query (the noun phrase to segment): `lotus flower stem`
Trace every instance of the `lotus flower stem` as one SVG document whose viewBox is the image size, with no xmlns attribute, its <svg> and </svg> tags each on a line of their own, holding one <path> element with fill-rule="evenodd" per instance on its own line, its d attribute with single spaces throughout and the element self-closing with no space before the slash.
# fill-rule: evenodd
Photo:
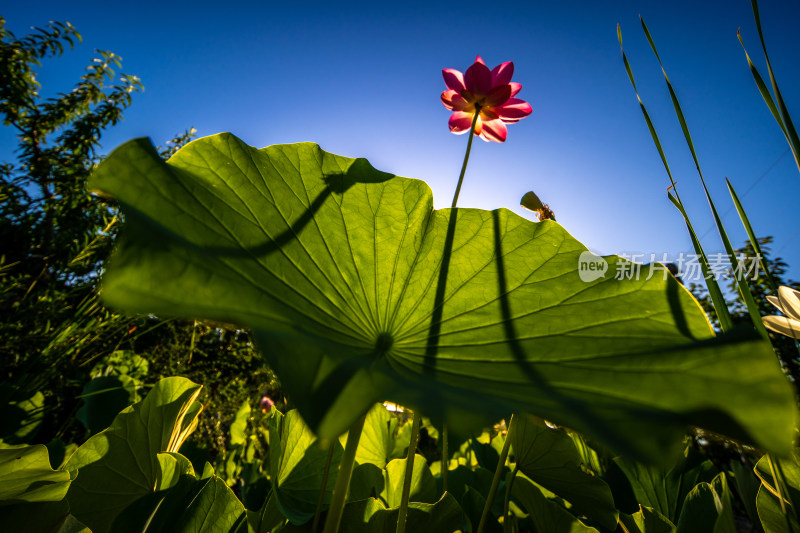
<svg viewBox="0 0 800 533">
<path fill-rule="evenodd" d="M 346 497 L 355 461 L 356 453 L 367 414 L 365 413 L 350 427 L 335 486 L 325 524 L 324 533 L 337 533 L 339 529 Z"/>
<path fill-rule="evenodd" d="M 510 498 L 511 492 L 516 475 L 519 469 L 517 465 L 509 474 L 506 481 L 506 489 L 504 505 L 503 526 L 504 533 L 510 533 L 511 529 L 509 513 Z M 508 434 L 506 437 L 508 441 Z"/>
<path fill-rule="evenodd" d="M 324 473 L 316 508 L 314 518 L 312 529 L 312 533 L 317 533 L 319 524 L 319 519 L 324 501 L 324 497 L 326 490 L 330 468 L 332 460 L 334 448 L 334 444 L 329 442 L 328 453 L 326 460 Z"/>
<path fill-rule="evenodd" d="M 447 492 L 448 486 L 448 471 L 449 461 L 448 438 L 448 434 L 447 425 L 444 423 L 442 431 L 442 472 L 443 492 Z"/>
<path fill-rule="evenodd" d="M 398 520 L 396 529 L 396 533 L 405 533 L 406 518 L 410 493 L 411 483 L 413 475 L 413 465 L 416 452 L 417 439 L 419 434 L 420 418 L 416 412 L 412 412 L 412 427 L 410 441 L 407 456 L 406 469 L 403 484 L 401 500 L 398 515 Z"/>
<path fill-rule="evenodd" d="M 465 174 L 470 153 L 473 140 L 477 120 L 480 114 L 476 112 L 474 115 L 471 127 L 466 151 L 460 175 L 452 203 L 451 208 L 455 208 L 457 204 L 458 199 Z"/>
<path fill-rule="evenodd" d="M 513 413 L 509 420 L 508 428 L 505 441 L 499 457 L 497 465 L 492 482 L 489 493 L 487 497 L 479 525 L 477 529 L 477 533 L 483 533 L 499 484 L 503 469 L 504 469 L 510 446 L 513 424 Z"/>
</svg>

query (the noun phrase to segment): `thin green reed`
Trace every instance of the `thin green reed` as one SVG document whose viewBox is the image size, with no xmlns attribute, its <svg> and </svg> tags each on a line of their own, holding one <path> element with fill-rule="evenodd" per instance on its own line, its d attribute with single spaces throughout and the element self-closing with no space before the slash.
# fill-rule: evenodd
<svg viewBox="0 0 800 533">
<path fill-rule="evenodd" d="M 654 143 L 658 151 L 671 183 L 668 190 L 668 197 L 677 208 L 683 216 L 702 270 L 714 308 L 722 330 L 727 331 L 731 329 L 733 325 L 731 317 L 720 288 L 713 275 L 706 255 L 688 216 L 684 208 L 678 192 L 677 187 L 658 136 L 648 112 L 638 92 L 632 71 L 622 44 L 621 27 L 617 24 L 617 33 L 624 64 L 630 81 L 636 94 L 641 109 Z M 670 189 L 674 190 L 674 194 L 669 192 Z"/>
<path fill-rule="evenodd" d="M 752 61 L 742 40 L 741 31 L 737 32 L 737 36 L 743 48 L 752 74 L 761 95 L 769 109 L 782 131 L 791 149 L 797 165 L 800 171 L 800 139 L 784 101 L 775 78 L 768 55 L 762 30 L 758 8 L 757 0 L 751 0 L 755 21 L 766 63 L 770 81 L 774 94 L 774 100 L 762 77 Z"/>
<path fill-rule="evenodd" d="M 686 121 L 676 94 L 658 53 L 652 37 L 643 18 L 640 16 L 641 24 L 648 42 L 658 61 L 668 88 L 671 100 L 687 144 L 689 148 L 704 191 L 725 249 L 734 270 L 734 274 L 740 294 L 747 308 L 754 326 L 765 339 L 769 339 L 767 331 L 762 322 L 760 312 L 747 282 L 744 266 L 736 256 L 735 251 L 706 185 Z"/>
</svg>

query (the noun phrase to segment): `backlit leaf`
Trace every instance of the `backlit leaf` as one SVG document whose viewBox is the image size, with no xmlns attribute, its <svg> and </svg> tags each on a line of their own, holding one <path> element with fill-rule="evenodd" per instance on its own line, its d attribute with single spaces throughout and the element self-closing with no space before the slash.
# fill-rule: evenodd
<svg viewBox="0 0 800 533">
<path fill-rule="evenodd" d="M 618 451 L 656 458 L 691 424 L 784 451 L 790 444 L 794 401 L 767 342 L 755 339 L 716 339 L 697 302 L 676 280 L 653 267 L 642 267 L 639 279 L 617 279 L 609 275 L 585 283 L 579 274 L 579 258 L 586 249 L 554 221 L 534 223 L 505 210 L 433 209 L 431 189 L 421 181 L 399 178 L 375 170 L 364 160 L 332 155 L 309 143 L 254 149 L 228 133 L 190 142 L 165 164 L 147 139 L 128 142 L 105 159 L 90 180 L 90 188 L 117 199 L 126 216 L 126 228 L 107 270 L 103 294 L 109 305 L 135 312 L 194 317 L 237 323 L 252 328 L 261 350 L 309 425 L 321 438 L 336 438 L 377 401 L 389 400 L 415 407 L 436 420 L 446 419 L 453 431 L 477 427 L 516 411 L 529 411 L 597 438 Z M 622 258 L 607 256 L 609 274 L 630 266 Z"/>
</svg>

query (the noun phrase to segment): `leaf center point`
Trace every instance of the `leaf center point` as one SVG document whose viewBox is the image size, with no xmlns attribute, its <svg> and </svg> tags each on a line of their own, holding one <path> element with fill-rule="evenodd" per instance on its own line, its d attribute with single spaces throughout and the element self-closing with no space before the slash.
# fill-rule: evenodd
<svg viewBox="0 0 800 533">
<path fill-rule="evenodd" d="M 378 335 L 376 340 L 375 347 L 377 355 L 384 355 L 392 348 L 394 341 L 393 337 L 389 332 L 383 332 Z"/>
</svg>

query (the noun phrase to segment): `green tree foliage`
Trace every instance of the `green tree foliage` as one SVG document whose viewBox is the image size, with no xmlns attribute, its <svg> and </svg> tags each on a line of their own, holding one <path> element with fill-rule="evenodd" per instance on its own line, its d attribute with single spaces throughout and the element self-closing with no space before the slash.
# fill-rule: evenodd
<svg viewBox="0 0 800 533">
<path fill-rule="evenodd" d="M 87 192 L 86 180 L 100 158 L 102 132 L 119 122 L 143 83 L 135 76 L 114 74 L 121 66 L 121 57 L 101 50 L 72 89 L 49 98 L 42 95 L 37 73 L 47 60 L 58 57 L 81 40 L 72 24 L 55 22 L 20 39 L 5 27 L 5 20 L 0 18 L 0 112 L 4 126 L 13 129 L 18 139 L 12 160 L 0 164 L 0 333 L 0 438 L 8 443 L 47 442 L 56 436 L 66 441 L 82 441 L 90 434 L 75 415 L 87 405 L 80 394 L 102 394 L 108 383 L 132 384 L 129 375 L 106 367 L 119 365 L 118 350 L 127 350 L 150 362 L 146 375 L 134 381 L 142 396 L 159 378 L 181 374 L 208 385 L 202 399 L 207 413 L 193 437 L 196 445 L 223 459 L 227 448 L 228 426 L 241 402 L 248 400 L 255 406 L 262 394 L 282 396 L 271 371 L 264 366 L 247 332 L 210 324 L 123 315 L 105 308 L 98 299 L 99 275 L 109 254 L 122 216 L 114 204 Z M 193 127 L 167 142 L 158 152 L 165 160 L 196 135 Z M 91 379 L 102 374 L 105 385 L 85 388 Z M 103 396 L 94 396 L 95 406 L 107 403 Z"/>
<path fill-rule="evenodd" d="M 0 260 L 0 350 L 3 354 L 3 378 L 14 384 L 3 389 L 5 396 L 17 397 L 47 387 L 52 402 L 77 375 L 71 369 L 77 361 L 95 358 L 114 350 L 129 327 L 127 319 L 101 308 L 96 297 L 96 280 L 100 262 L 108 253 L 117 217 L 114 208 L 93 198 L 83 186 L 99 156 L 97 152 L 103 130 L 121 121 L 123 111 L 131 104 L 133 93 L 143 88 L 138 77 L 126 75 L 115 81 L 114 68 L 121 66 L 118 55 L 101 50 L 71 91 L 44 99 L 36 75 L 43 60 L 58 56 L 81 39 L 70 23 L 53 23 L 21 39 L 5 28 L 5 21 L 0 17 L 0 76 L 4 81 L 0 91 L 0 115 L 5 126 L 15 129 L 17 144 L 13 161 L 0 165 L 0 239 L 4 244 Z"/>
</svg>

